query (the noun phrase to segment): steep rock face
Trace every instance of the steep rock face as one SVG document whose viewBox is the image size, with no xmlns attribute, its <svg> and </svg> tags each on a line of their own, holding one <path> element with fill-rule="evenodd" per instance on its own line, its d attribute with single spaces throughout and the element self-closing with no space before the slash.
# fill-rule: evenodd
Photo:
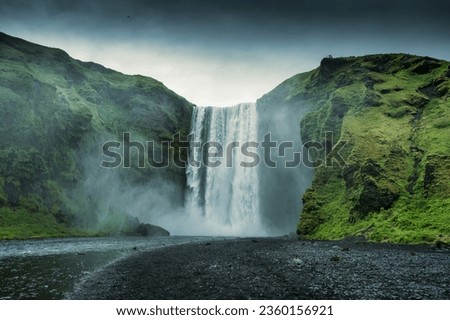
<svg viewBox="0 0 450 320">
<path fill-rule="evenodd" d="M 302 236 L 310 238 L 331 239 L 362 235 L 375 241 L 415 242 L 450 241 L 449 165 L 450 137 L 449 62 L 430 58 L 399 54 L 387 54 L 345 58 L 325 58 L 318 69 L 288 79 L 272 92 L 269 97 L 282 92 L 285 99 L 308 111 L 301 119 L 301 134 L 303 142 L 312 141 L 318 142 L 323 146 L 322 150 L 309 150 L 324 163 L 315 168 L 312 186 L 303 194 L 303 207 L 297 232 Z M 339 149 L 339 153 L 345 161 L 345 165 L 331 157 L 330 150 L 339 143 L 345 146 Z"/>
<path fill-rule="evenodd" d="M 361 166 L 350 166 L 344 167 L 343 171 L 344 179 L 346 183 L 346 188 L 354 192 L 353 205 L 349 219 L 354 222 L 359 219 L 367 217 L 370 213 L 379 211 L 382 209 L 390 209 L 399 196 L 399 187 L 394 180 L 388 178 L 384 169 L 378 164 L 371 159 L 367 159 L 365 163 Z"/>
<path fill-rule="evenodd" d="M 63 51 L 37 45 L 0 33 L 0 133 L 2 137 L 0 145 L 0 225 L 8 238 L 8 226 L 19 213 L 33 213 L 50 221 L 51 227 L 63 222 L 67 225 L 86 225 L 95 224 L 100 216 L 106 216 L 115 209 L 113 203 L 100 207 L 96 202 L 95 186 L 90 189 L 83 188 L 87 179 L 98 180 L 102 144 L 109 140 L 122 141 L 123 132 L 130 132 L 131 140 L 152 141 L 159 147 L 159 142 L 170 140 L 175 133 L 180 133 L 182 140 L 186 140 L 190 125 L 192 105 L 156 80 L 141 76 L 128 76 L 94 63 L 81 62 L 73 59 Z M 143 185 L 159 176 L 171 181 L 178 189 L 174 190 L 173 199 L 182 203 L 185 180 L 184 169 L 171 165 L 167 168 L 156 170 L 150 168 L 136 169 L 136 161 L 132 159 L 131 169 L 115 173 L 117 182 L 122 182 L 130 187 Z M 187 154 L 185 150 L 172 156 L 186 159 Z M 22 231 L 10 230 L 12 235 Z M 124 212 L 124 217 L 131 212 Z M 107 184 L 104 188 L 113 187 Z"/>
</svg>

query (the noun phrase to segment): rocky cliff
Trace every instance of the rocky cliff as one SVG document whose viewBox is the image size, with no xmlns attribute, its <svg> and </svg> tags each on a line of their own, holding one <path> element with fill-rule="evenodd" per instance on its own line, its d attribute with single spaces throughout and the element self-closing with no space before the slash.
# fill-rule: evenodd
<svg viewBox="0 0 450 320">
<path fill-rule="evenodd" d="M 0 33 L 0 211 L 0 238 L 58 236 L 77 233 L 76 228 L 88 229 L 95 225 L 97 232 L 129 231 L 128 227 L 139 228 L 139 222 L 134 217 L 150 216 L 182 206 L 185 186 L 185 171 L 171 162 L 168 167 L 157 169 L 147 164 L 140 168 L 140 159 L 132 151 L 130 168 L 114 170 L 101 168 L 99 163 L 106 158 L 100 150 L 106 141 L 121 141 L 128 132 L 132 141 L 153 141 L 157 152 L 167 153 L 167 157 L 186 159 L 187 149 L 169 148 L 167 143 L 177 132 L 184 141 L 189 133 L 193 105 L 152 78 L 125 75 L 94 63 L 76 61 L 59 49 L 47 48 Z M 276 184 L 275 188 L 290 198 L 303 194 L 298 232 L 302 237 L 318 239 L 334 239 L 362 236 L 374 241 L 411 242 L 450 241 L 450 62 L 400 53 L 342 58 L 325 58 L 317 69 L 291 77 L 257 102 L 261 118 L 280 127 L 300 121 L 301 140 L 309 149 L 314 175 L 311 187 L 303 193 L 289 174 L 278 171 L 262 177 L 261 182 Z M 276 205 L 263 207 L 270 223 L 277 226 L 276 210 L 285 210 L 283 203 L 271 201 Z M 122 153 L 121 161 L 126 159 L 123 146 L 114 150 Z M 280 198 L 271 194 L 262 194 L 267 199 Z M 310 182 L 309 173 L 302 176 Z"/>
<path fill-rule="evenodd" d="M 116 185 L 121 184 L 129 190 L 135 187 L 143 188 L 150 182 L 159 179 L 172 182 L 170 191 L 173 201 L 182 203 L 185 181 L 184 169 L 172 165 L 162 169 L 145 168 L 138 171 L 136 161 L 132 161 L 130 170 L 115 170 L 100 168 L 102 144 L 110 140 L 122 141 L 123 132 L 129 132 L 131 139 L 143 142 L 154 141 L 157 147 L 161 141 L 169 141 L 175 133 L 180 133 L 183 140 L 189 132 L 192 105 L 157 81 L 148 77 L 125 75 L 94 63 L 77 61 L 61 50 L 44 47 L 0 33 L 0 238 L 44 236 L 55 236 L 73 232 L 68 227 L 101 225 L 108 229 L 116 229 L 123 225 L 133 215 L 134 197 L 120 198 L 127 191 L 118 189 Z M 175 157 L 187 158 L 186 150 L 180 154 L 171 154 Z M 103 181 L 100 188 L 95 182 Z M 116 217 L 114 222 L 106 217 Z"/>
<path fill-rule="evenodd" d="M 303 207 L 297 233 L 304 237 L 319 239 L 334 239 L 356 236 L 363 236 L 373 241 L 418 242 L 449 241 L 450 237 L 450 63 L 432 58 L 400 54 L 388 54 L 343 58 L 324 58 L 318 69 L 291 77 L 263 99 L 307 110 L 301 121 L 301 135 L 304 142 L 319 142 L 323 149 L 315 147 L 309 151 L 322 163 L 315 168 L 312 186 L 303 194 Z M 332 157 L 337 149 L 342 158 Z"/>
</svg>

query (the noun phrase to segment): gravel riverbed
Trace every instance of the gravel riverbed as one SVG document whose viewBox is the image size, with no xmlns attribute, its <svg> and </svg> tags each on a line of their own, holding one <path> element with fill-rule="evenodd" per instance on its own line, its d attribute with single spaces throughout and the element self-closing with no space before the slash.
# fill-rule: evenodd
<svg viewBox="0 0 450 320">
<path fill-rule="evenodd" d="M 392 245 L 350 241 L 304 241 L 292 238 L 244 238 L 182 244 L 148 251 L 139 251 L 104 268 L 83 281 L 68 298 L 73 299 L 247 299 L 450 299 L 450 253 L 448 249 L 429 246 Z"/>
</svg>

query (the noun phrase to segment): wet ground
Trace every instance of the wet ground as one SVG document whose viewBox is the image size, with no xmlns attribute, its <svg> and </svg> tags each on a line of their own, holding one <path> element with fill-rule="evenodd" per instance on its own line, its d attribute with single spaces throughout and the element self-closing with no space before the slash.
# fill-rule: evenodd
<svg viewBox="0 0 450 320">
<path fill-rule="evenodd" d="M 380 244 L 370 244 L 363 242 L 314 242 L 283 238 L 254 238 L 190 243 L 142 252 L 138 252 L 118 261 L 87 277 L 75 287 L 74 293 L 68 297 L 74 299 L 450 299 L 450 253 L 448 249 L 429 246 L 407 246 Z"/>
<path fill-rule="evenodd" d="M 90 238 L 56 239 L 17 241 L 0 241 L 0 299 L 62 299 L 70 295 L 76 285 L 111 263 L 134 253 L 189 242 L 205 240 L 203 238 L 181 237 L 144 238 L 140 237 L 112 237 L 110 238 Z"/>
</svg>

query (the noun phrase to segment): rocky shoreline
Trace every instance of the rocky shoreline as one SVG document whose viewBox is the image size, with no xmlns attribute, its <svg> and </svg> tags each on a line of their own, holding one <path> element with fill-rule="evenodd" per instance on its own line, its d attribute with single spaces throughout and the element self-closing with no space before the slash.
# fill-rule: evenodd
<svg viewBox="0 0 450 320">
<path fill-rule="evenodd" d="M 224 240 L 185 244 L 143 252 L 138 252 L 104 268 L 79 285 L 69 299 L 252 299 L 450 299 L 450 251 L 446 248 L 423 246 L 380 244 L 350 241 L 306 241 L 290 238 L 244 238 L 246 239 Z"/>
</svg>

